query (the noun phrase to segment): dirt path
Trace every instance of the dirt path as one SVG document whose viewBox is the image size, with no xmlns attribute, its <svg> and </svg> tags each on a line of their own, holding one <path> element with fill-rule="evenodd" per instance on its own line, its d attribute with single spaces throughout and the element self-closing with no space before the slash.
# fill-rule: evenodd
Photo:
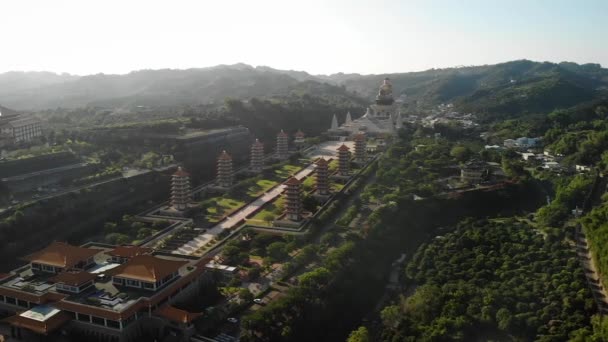
<svg viewBox="0 0 608 342">
<path fill-rule="evenodd" d="M 580 262 L 584 270 L 588 285 L 590 289 L 598 307 L 598 311 L 602 314 L 608 314 L 608 293 L 602 283 L 599 272 L 591 253 L 586 237 L 579 224 L 576 229 L 575 239 L 576 241 L 576 251 Z"/>
</svg>

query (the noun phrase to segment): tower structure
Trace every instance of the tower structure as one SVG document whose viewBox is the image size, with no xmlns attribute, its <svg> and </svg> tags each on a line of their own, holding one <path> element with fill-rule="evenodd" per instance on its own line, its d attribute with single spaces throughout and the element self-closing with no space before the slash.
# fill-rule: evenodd
<svg viewBox="0 0 608 342">
<path fill-rule="evenodd" d="M 294 144 L 300 149 L 304 146 L 305 142 L 305 134 L 300 130 L 298 130 L 295 135 Z"/>
<path fill-rule="evenodd" d="M 191 202 L 190 175 L 188 172 L 184 171 L 182 167 L 178 167 L 178 170 L 172 175 L 171 186 L 171 204 L 174 209 L 182 211 L 187 209 L 188 202 Z"/>
<path fill-rule="evenodd" d="M 302 217 L 302 210 L 301 187 L 301 182 L 294 177 L 291 177 L 284 183 L 285 187 L 284 193 L 285 199 L 285 214 L 286 218 L 292 221 L 300 221 Z"/>
<path fill-rule="evenodd" d="M 351 125 L 352 123 L 352 117 L 350 111 L 348 111 L 346 117 L 345 125 Z"/>
<path fill-rule="evenodd" d="M 276 149 L 277 157 L 280 159 L 286 159 L 288 156 L 288 136 L 282 129 L 277 136 L 277 144 Z"/>
<path fill-rule="evenodd" d="M 366 160 L 366 138 L 365 134 L 360 132 L 355 135 L 354 140 L 354 154 L 355 160 L 359 163 L 364 163 Z"/>
<path fill-rule="evenodd" d="M 392 84 L 387 76 L 384 80 L 379 89 L 378 95 L 376 96 L 375 105 L 373 105 L 374 115 L 375 117 L 389 119 L 394 111 L 394 100 L 393 95 Z"/>
<path fill-rule="evenodd" d="M 250 166 L 250 167 L 253 171 L 258 172 L 262 171 L 263 167 L 264 157 L 264 147 L 262 143 L 261 143 L 257 138 L 251 147 Z"/>
<path fill-rule="evenodd" d="M 316 187 L 317 194 L 322 195 L 329 195 L 328 168 L 328 163 L 325 159 L 321 158 L 316 161 L 315 175 Z"/>
<path fill-rule="evenodd" d="M 350 150 L 346 145 L 342 144 L 338 149 L 338 173 L 343 176 L 347 176 L 349 173 L 349 160 L 350 154 L 349 152 Z"/>
<path fill-rule="evenodd" d="M 219 186 L 228 188 L 232 186 L 233 178 L 233 171 L 232 158 L 224 149 L 218 158 L 217 167 L 217 182 Z"/>
<path fill-rule="evenodd" d="M 339 128 L 337 118 L 335 114 L 334 114 L 332 118 L 331 127 L 330 126 L 330 131 L 334 131 L 338 129 Z"/>
</svg>

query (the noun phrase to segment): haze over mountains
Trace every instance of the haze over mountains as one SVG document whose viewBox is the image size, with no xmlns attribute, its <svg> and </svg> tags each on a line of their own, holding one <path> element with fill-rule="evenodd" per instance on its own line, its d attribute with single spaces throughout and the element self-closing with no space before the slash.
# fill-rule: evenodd
<svg viewBox="0 0 608 342">
<path fill-rule="evenodd" d="M 454 102 L 463 109 L 510 114 L 518 113 L 523 111 L 543 113 L 605 96 L 608 88 L 608 70 L 597 64 L 553 63 L 542 63 L 524 60 L 500 64 L 377 75 L 344 74 L 322 75 L 312 75 L 302 71 L 284 71 L 262 66 L 254 67 L 245 64 L 223 65 L 207 68 L 180 70 L 165 69 L 136 71 L 123 75 L 109 75 L 101 74 L 82 76 L 44 72 L 11 72 L 0 74 L 0 104 L 6 107 L 21 110 L 36 110 L 61 107 L 68 108 L 91 106 L 117 107 L 134 106 L 165 106 L 198 104 L 211 102 L 222 103 L 226 97 L 237 98 L 284 96 L 294 92 L 307 92 L 312 95 L 324 96 L 331 95 L 354 97 L 370 100 L 375 96 L 379 82 L 385 77 L 391 77 L 398 97 L 411 104 Z"/>
</svg>

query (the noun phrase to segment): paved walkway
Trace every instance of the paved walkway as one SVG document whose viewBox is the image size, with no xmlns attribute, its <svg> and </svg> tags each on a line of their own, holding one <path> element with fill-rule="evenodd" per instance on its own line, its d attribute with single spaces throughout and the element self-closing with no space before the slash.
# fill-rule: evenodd
<svg viewBox="0 0 608 342">
<path fill-rule="evenodd" d="M 249 216 L 265 205 L 271 202 L 281 195 L 285 187 L 282 183 L 262 195 L 232 214 L 204 233 L 199 235 L 171 253 L 190 255 L 213 240 L 213 238 L 219 234 L 225 229 L 230 229 L 239 225 Z M 313 160 L 320 157 L 329 158 L 334 158 L 336 155 L 337 148 L 344 144 L 353 150 L 354 146 L 354 142 L 350 141 L 346 142 L 334 141 L 329 141 L 318 145 L 317 147 L 310 150 L 307 157 Z M 307 177 L 314 171 L 315 165 L 312 163 L 305 168 L 296 173 L 294 177 L 301 180 Z"/>
</svg>

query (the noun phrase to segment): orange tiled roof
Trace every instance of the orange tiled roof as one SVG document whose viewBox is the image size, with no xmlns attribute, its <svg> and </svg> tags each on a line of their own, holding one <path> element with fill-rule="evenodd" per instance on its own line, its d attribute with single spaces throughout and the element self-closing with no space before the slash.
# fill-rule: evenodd
<svg viewBox="0 0 608 342">
<path fill-rule="evenodd" d="M 39 321 L 18 315 L 12 316 L 2 320 L 14 326 L 21 328 L 25 328 L 39 334 L 46 335 L 54 331 L 60 327 L 64 324 L 71 320 L 71 316 L 64 312 L 61 312 L 54 315 L 45 321 Z"/>
<path fill-rule="evenodd" d="M 142 255 L 151 253 L 154 250 L 151 248 L 135 246 L 119 246 L 106 253 L 111 256 L 122 257 L 127 258 L 131 258 L 138 255 Z"/>
<path fill-rule="evenodd" d="M 180 261 L 163 259 L 148 255 L 139 255 L 134 257 L 124 264 L 111 270 L 114 277 L 115 276 L 139 280 L 144 281 L 155 282 L 179 270 L 179 268 L 187 264 L 187 261 Z"/>
<path fill-rule="evenodd" d="M 156 310 L 156 314 L 169 320 L 174 322 L 183 323 L 191 323 L 195 319 L 203 315 L 203 313 L 193 313 L 183 310 L 174 307 L 170 305 L 166 305 Z"/>
<path fill-rule="evenodd" d="M 63 272 L 52 278 L 52 281 L 65 284 L 71 286 L 78 286 L 83 284 L 89 281 L 94 279 L 97 275 L 84 271 L 79 272 Z"/>
<path fill-rule="evenodd" d="M 66 243 L 58 242 L 54 242 L 45 248 L 39 251 L 24 257 L 24 259 L 33 262 L 55 266 L 57 267 L 68 268 L 72 267 L 81 261 L 85 260 L 101 252 L 101 250 L 73 246 Z"/>
</svg>

